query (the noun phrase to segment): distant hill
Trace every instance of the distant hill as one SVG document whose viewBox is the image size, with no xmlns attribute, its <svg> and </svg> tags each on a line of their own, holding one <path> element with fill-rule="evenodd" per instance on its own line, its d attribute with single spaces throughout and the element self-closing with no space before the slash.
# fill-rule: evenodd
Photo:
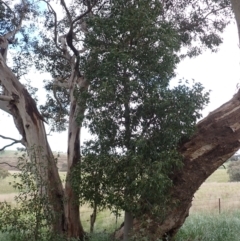
<svg viewBox="0 0 240 241">
<path fill-rule="evenodd" d="M 24 153 L 14 150 L 8 150 L 0 152 L 0 163 L 5 162 L 9 164 L 10 165 L 4 164 L 0 164 L 0 168 L 3 168 L 7 170 L 18 170 L 15 168 L 8 165 L 15 166 L 16 166 L 18 161 L 18 157 L 19 157 Z M 56 157 L 59 155 L 57 164 L 60 171 L 66 171 L 67 169 L 67 155 L 66 153 L 62 153 L 58 154 L 59 153 L 54 153 L 55 158 Z"/>
</svg>

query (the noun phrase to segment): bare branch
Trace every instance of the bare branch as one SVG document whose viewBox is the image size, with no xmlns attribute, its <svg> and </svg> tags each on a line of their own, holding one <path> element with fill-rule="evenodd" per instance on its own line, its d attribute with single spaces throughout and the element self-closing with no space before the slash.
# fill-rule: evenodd
<svg viewBox="0 0 240 241">
<path fill-rule="evenodd" d="M 15 168 L 19 170 L 20 169 L 16 166 L 10 164 L 6 162 L 0 162 L 0 166 L 2 164 L 3 165 L 4 164 L 9 166 L 10 167 Z"/>
<path fill-rule="evenodd" d="M 7 145 L 0 149 L 0 151 L 2 151 L 6 149 L 6 148 L 14 145 L 18 143 L 19 143 L 23 144 L 22 143 L 21 139 L 20 141 L 12 142 L 11 144 Z"/>
<path fill-rule="evenodd" d="M 91 6 L 89 1 L 87 1 L 88 9 L 83 13 L 73 20 L 72 23 L 73 24 L 80 20 L 84 17 L 91 12 L 92 8 L 97 4 L 97 0 L 95 0 Z"/>
<path fill-rule="evenodd" d="M 57 16 L 56 12 L 53 8 L 50 3 L 45 0 L 41 0 L 47 4 L 48 8 L 53 15 L 54 15 L 54 42 L 56 46 L 59 50 L 62 50 L 59 46 L 57 42 L 57 38 L 58 40 L 57 35 Z"/>
<path fill-rule="evenodd" d="M 77 76 L 77 78 L 81 77 L 81 74 L 79 70 L 79 64 L 80 60 L 79 56 L 79 52 L 75 47 L 73 44 L 74 33 L 73 32 L 73 26 L 77 21 L 82 20 L 85 16 L 91 12 L 92 8 L 96 5 L 97 1 L 97 0 L 94 1 L 92 5 L 90 5 L 90 1 L 87 0 L 87 10 L 83 13 L 81 14 L 76 18 L 72 21 L 71 19 L 71 23 L 69 31 L 66 36 L 66 41 L 68 46 L 73 52 L 76 57 L 75 70 L 75 72 Z M 64 0 L 62 0 L 60 1 L 65 3 Z M 66 8 L 66 5 L 65 6 Z"/>
<path fill-rule="evenodd" d="M 0 100 L 5 101 L 9 101 L 14 100 L 13 97 L 4 95 L 0 95 Z"/>
<path fill-rule="evenodd" d="M 0 135 L 0 138 L 14 141 L 15 142 L 21 142 L 21 140 L 17 140 L 13 138 L 4 136 L 2 135 Z"/>
<path fill-rule="evenodd" d="M 72 19 L 69 11 L 64 0 L 61 0 L 61 3 L 65 10 L 70 24 L 71 27 L 72 25 Z"/>
<path fill-rule="evenodd" d="M 9 147 L 15 144 L 20 143 L 22 144 L 22 140 L 17 140 L 13 138 L 4 136 L 2 135 L 0 135 L 0 138 L 13 141 L 12 143 L 7 145 L 0 149 L 0 151 L 2 151 L 8 147 Z"/>
</svg>

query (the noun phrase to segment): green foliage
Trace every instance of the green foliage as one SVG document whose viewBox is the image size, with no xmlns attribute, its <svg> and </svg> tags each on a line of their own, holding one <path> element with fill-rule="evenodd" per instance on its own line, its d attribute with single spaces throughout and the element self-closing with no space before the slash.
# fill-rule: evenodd
<svg viewBox="0 0 240 241">
<path fill-rule="evenodd" d="M 0 168 L 0 179 L 4 179 L 10 175 L 10 174 L 7 170 Z"/>
<path fill-rule="evenodd" d="M 229 163 L 227 172 L 229 175 L 229 181 L 232 182 L 236 182 L 240 181 L 240 160 L 236 161 L 232 161 Z"/>
<path fill-rule="evenodd" d="M 33 148 L 31 158 L 27 158 L 24 153 L 19 159 L 18 168 L 22 171 L 13 175 L 15 180 L 12 182 L 13 187 L 20 193 L 14 198 L 17 204 L 16 206 L 12 206 L 6 202 L 0 202 L 0 231 L 3 233 L 8 233 L 11 240 L 18 241 L 29 240 L 36 241 L 45 240 L 43 241 L 52 240 L 64 240 L 61 237 L 57 238 L 52 232 L 51 226 L 54 218 L 48 195 L 48 184 L 46 181 L 46 176 L 48 171 L 48 167 L 39 164 L 37 169 L 36 156 L 42 154 L 40 149 Z"/>
<path fill-rule="evenodd" d="M 177 148 L 181 139 L 190 137 L 193 133 L 196 122 L 204 105 L 208 102 L 208 93 L 204 93 L 203 87 L 198 83 L 194 83 L 190 88 L 186 83 L 170 89 L 169 82 L 175 75 L 174 71 L 179 60 L 177 54 L 180 49 L 181 41 L 174 25 L 158 13 L 162 12 L 162 6 L 160 2 L 139 0 L 134 2 L 115 0 L 110 7 L 110 14 L 89 19 L 88 24 L 90 30 L 85 39 L 85 46 L 91 50 L 82 61 L 84 68 L 85 75 L 91 86 L 87 95 L 87 112 L 85 116 L 85 123 L 94 138 L 86 143 L 83 149 L 82 177 L 81 186 L 83 199 L 91 203 L 96 203 L 101 207 L 108 207 L 115 211 L 122 209 L 140 216 L 145 212 L 164 216 L 164 207 L 169 200 L 168 191 L 172 184 L 171 175 L 177 169 L 181 168 L 181 156 L 177 153 Z"/>
</svg>

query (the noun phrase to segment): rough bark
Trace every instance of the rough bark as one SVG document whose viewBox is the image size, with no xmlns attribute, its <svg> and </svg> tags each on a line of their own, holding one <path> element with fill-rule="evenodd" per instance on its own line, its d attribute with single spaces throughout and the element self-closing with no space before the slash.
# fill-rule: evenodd
<svg viewBox="0 0 240 241">
<path fill-rule="evenodd" d="M 189 213 L 189 211 L 194 194 L 205 180 L 220 166 L 236 152 L 240 147 L 240 89 L 237 94 L 235 94 L 231 100 L 212 112 L 205 118 L 198 123 L 196 133 L 191 139 L 180 146 L 179 151 L 183 157 L 183 168 L 172 176 L 173 186 L 170 192 L 172 196 L 172 202 L 166 207 L 166 211 L 162 221 L 152 219 L 148 224 L 145 230 L 147 231 L 151 240 L 156 240 L 165 237 L 168 241 L 175 235 L 184 222 Z M 141 221 L 135 220 L 134 223 L 134 229 L 138 232 L 143 225 Z M 122 238 L 124 228 L 122 228 L 114 235 L 118 238 Z M 148 219 L 152 217 L 147 216 Z"/>
</svg>

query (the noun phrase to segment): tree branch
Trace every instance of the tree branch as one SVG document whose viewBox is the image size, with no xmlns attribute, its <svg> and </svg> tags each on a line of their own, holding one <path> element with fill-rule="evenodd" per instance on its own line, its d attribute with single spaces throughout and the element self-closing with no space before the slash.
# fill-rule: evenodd
<svg viewBox="0 0 240 241">
<path fill-rule="evenodd" d="M 61 2 L 62 6 L 63 6 L 68 18 L 70 25 L 71 27 L 72 25 L 72 19 L 69 11 L 64 0 L 61 0 Z"/>
<path fill-rule="evenodd" d="M 20 29 L 22 25 L 23 20 L 25 16 L 25 13 L 27 5 L 25 1 L 26 0 L 22 0 L 23 6 L 24 4 L 24 8 L 21 12 L 19 23 L 17 24 L 15 29 L 12 31 L 11 31 L 0 37 L 0 53 L 3 57 L 3 58 L 6 63 L 7 55 L 7 51 L 9 43 L 9 41 L 14 39 L 16 34 Z M 13 21 L 16 25 L 16 17 L 14 13 L 14 21 Z M 9 9 L 10 7 L 5 4 Z M 12 9 L 11 11 L 13 12 Z"/>
<path fill-rule="evenodd" d="M 14 141 L 15 142 L 21 142 L 21 140 L 17 140 L 13 138 L 4 136 L 2 135 L 0 135 L 0 138 Z"/>
<path fill-rule="evenodd" d="M 0 151 L 2 151 L 6 149 L 6 148 L 14 145 L 20 143 L 22 144 L 22 141 L 21 140 L 19 141 L 12 142 L 12 143 L 5 146 L 0 149 Z"/>
<path fill-rule="evenodd" d="M 57 38 L 58 40 L 57 35 L 57 16 L 56 12 L 53 8 L 50 3 L 45 0 L 41 0 L 46 3 L 50 12 L 54 15 L 54 42 L 57 48 L 62 51 L 62 50 L 59 46 L 57 42 Z"/>
<path fill-rule="evenodd" d="M 14 100 L 13 97 L 4 95 L 0 95 L 0 100 L 5 101 L 9 101 Z"/>
<path fill-rule="evenodd" d="M 9 166 L 10 167 L 15 168 L 19 170 L 20 169 L 16 166 L 10 164 L 6 162 L 0 162 L 0 165 L 4 165 L 4 164 Z"/>
<path fill-rule="evenodd" d="M 7 136 L 0 135 L 0 138 L 8 140 L 12 140 L 13 142 L 12 143 L 7 145 L 0 149 L 0 151 L 2 151 L 8 147 L 9 147 L 15 144 L 20 143 L 22 144 L 22 140 L 17 140 L 10 137 L 5 137 Z"/>
</svg>

